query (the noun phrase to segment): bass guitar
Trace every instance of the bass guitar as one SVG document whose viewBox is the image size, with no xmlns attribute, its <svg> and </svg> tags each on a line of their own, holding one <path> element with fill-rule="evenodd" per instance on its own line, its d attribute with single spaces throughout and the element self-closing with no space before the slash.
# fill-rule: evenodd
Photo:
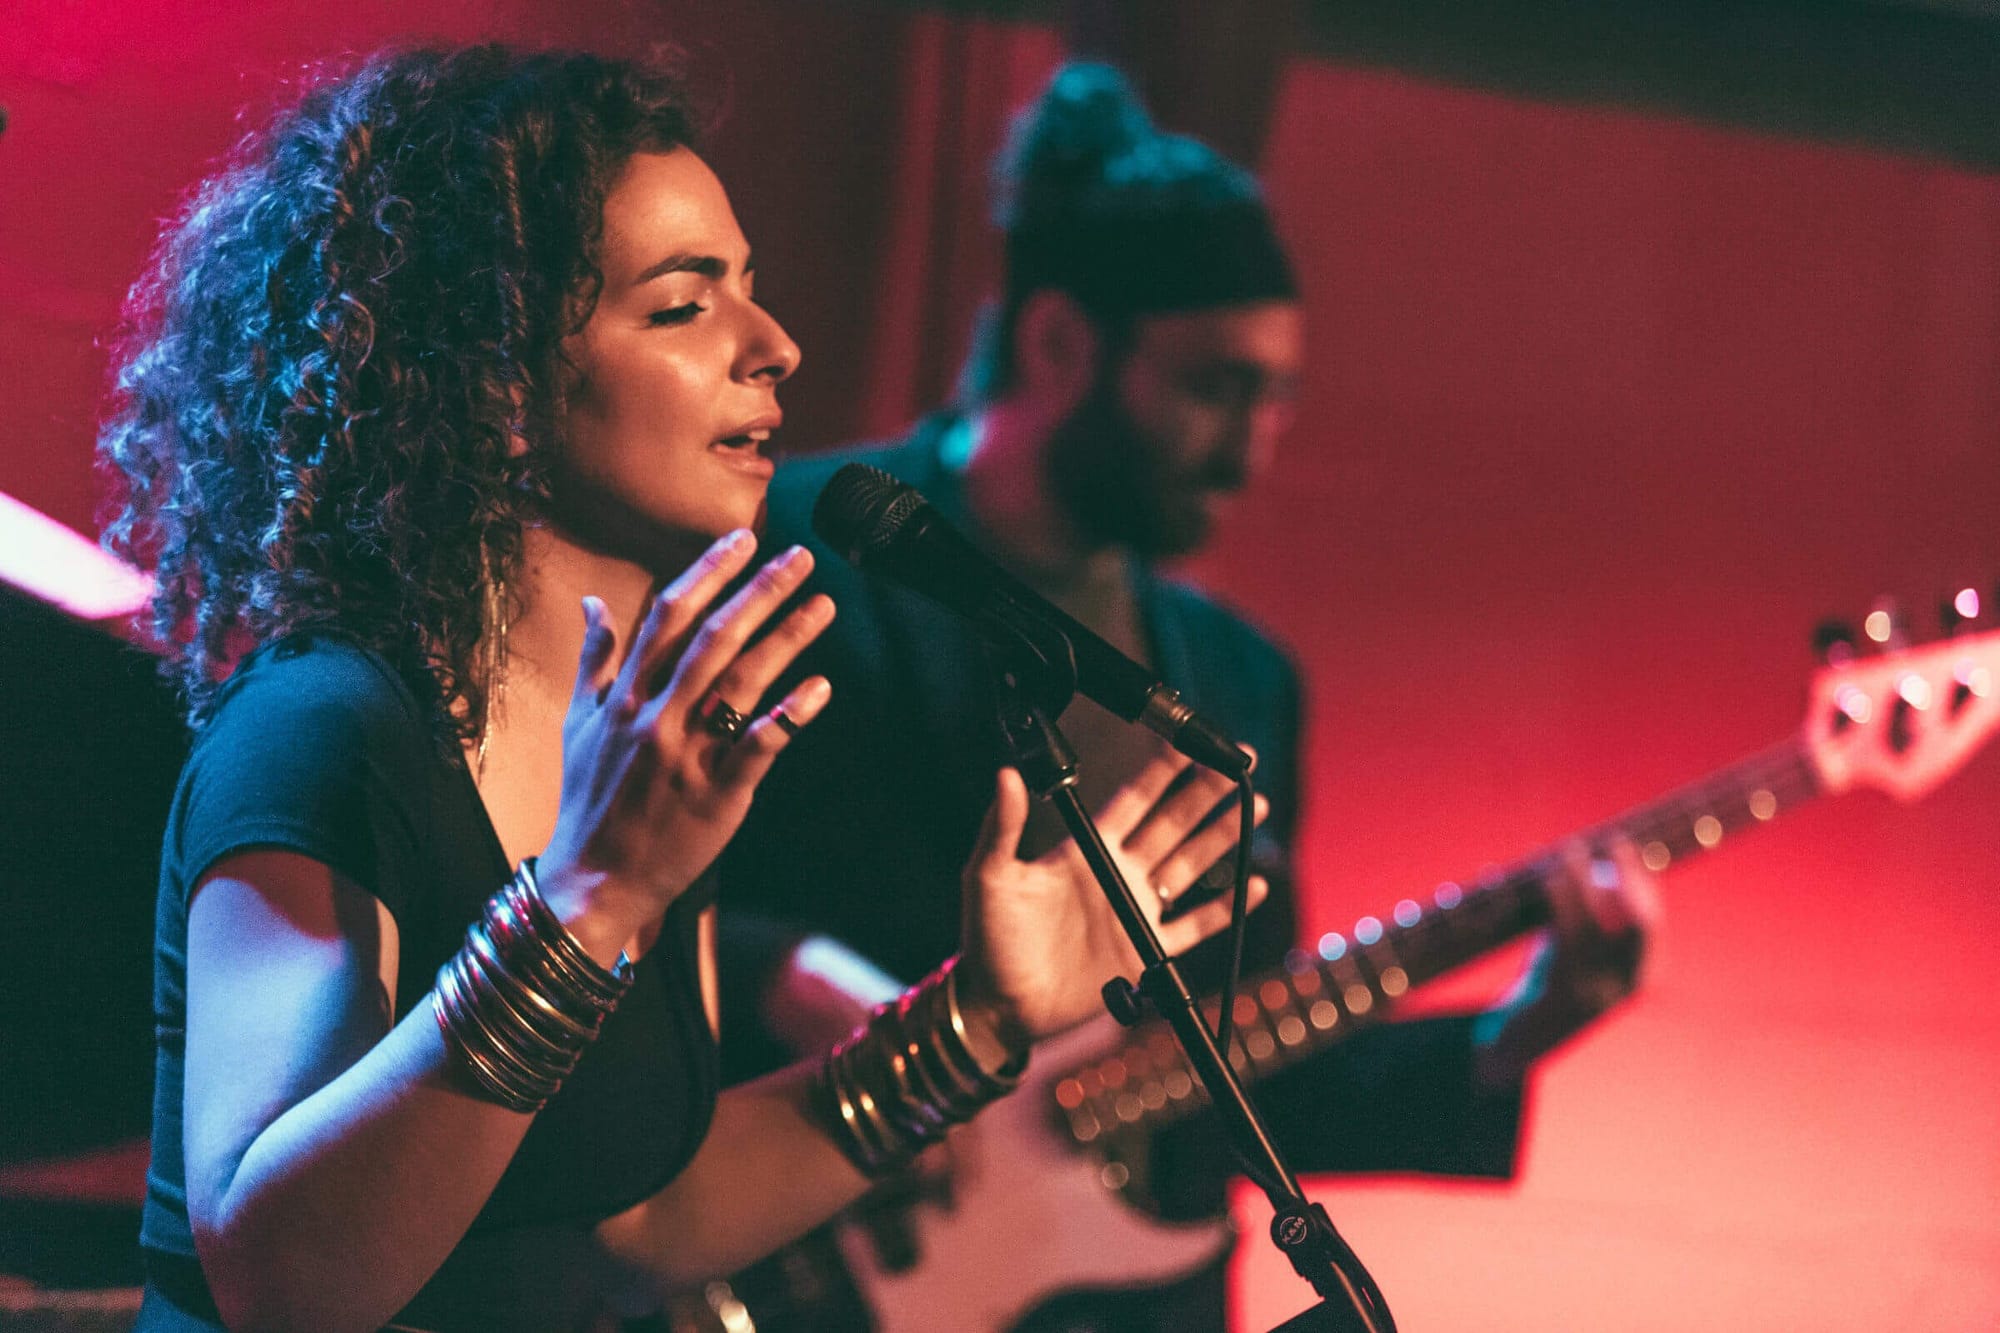
<svg viewBox="0 0 2000 1333">
<path fill-rule="evenodd" d="M 1173 1223 L 1159 1217 L 1147 1171 L 1151 1140 L 1162 1128 L 1205 1110 L 1208 1098 L 1164 1023 L 1123 1030 L 1106 1017 L 1037 1048 L 1026 1084 L 961 1132 L 946 1185 L 896 1185 L 853 1208 L 835 1228 L 840 1252 L 880 1333 L 1020 1329 L 1066 1293 L 1155 1287 L 1188 1277 L 1225 1254 L 1233 1238 L 1226 1218 Z M 1548 922 L 1544 886 L 1566 845 L 1632 843 L 1649 869 L 1662 873 L 1814 799 L 1867 788 L 1913 802 L 1959 770 L 2000 725 L 2000 630 L 1830 664 L 1813 677 L 1804 725 L 1789 739 L 1468 883 L 1439 885 L 1427 903 L 1408 898 L 1290 955 L 1282 968 L 1247 979 L 1237 998 L 1231 1062 L 1247 1087 L 1321 1052 L 1390 1009 L 1402 995 Z M 740 1315 L 731 1328 L 848 1327 L 792 1317 L 718 1283 L 708 1294 Z"/>
</svg>

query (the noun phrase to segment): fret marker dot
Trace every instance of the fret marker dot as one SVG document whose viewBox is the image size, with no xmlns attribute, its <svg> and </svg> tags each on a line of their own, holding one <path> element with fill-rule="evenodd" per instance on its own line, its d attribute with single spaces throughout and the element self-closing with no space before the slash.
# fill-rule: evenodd
<svg viewBox="0 0 2000 1333">
<path fill-rule="evenodd" d="M 1402 995 L 1409 989 L 1409 979 L 1404 969 L 1392 966 L 1383 971 L 1380 978 L 1380 986 L 1385 995 L 1392 998 Z"/>
<path fill-rule="evenodd" d="M 1714 848 L 1722 839 L 1724 830 L 1720 820 L 1712 815 L 1704 815 L 1695 821 L 1693 828 L 1695 839 L 1703 848 Z"/>
<path fill-rule="evenodd" d="M 1339 1008 L 1329 1000 L 1322 999 L 1312 1004 L 1308 1017 L 1314 1028 L 1324 1031 L 1335 1026 L 1339 1018 Z"/>
<path fill-rule="evenodd" d="M 1767 789 L 1759 789 L 1749 794 L 1748 807 L 1753 817 L 1760 821 L 1768 821 L 1776 815 L 1778 808 L 1777 796 Z"/>
<path fill-rule="evenodd" d="M 1347 951 L 1347 940 L 1337 932 L 1329 932 L 1321 937 L 1318 943 L 1318 949 L 1322 958 L 1329 962 L 1340 960 Z"/>
<path fill-rule="evenodd" d="M 1383 937 L 1383 927 L 1379 920 L 1371 916 L 1365 916 L 1356 922 L 1353 931 L 1356 941 L 1363 946 L 1373 945 Z"/>
<path fill-rule="evenodd" d="M 1415 926 L 1422 917 L 1422 909 L 1414 900 L 1404 899 L 1396 904 L 1393 913 L 1394 918 L 1398 925 L 1407 928 Z"/>
<path fill-rule="evenodd" d="M 1667 869 L 1672 859 L 1672 853 L 1664 842 L 1654 841 L 1645 845 L 1641 852 L 1642 862 L 1648 870 L 1658 873 Z"/>
<path fill-rule="evenodd" d="M 1349 1012 L 1357 1016 L 1365 1014 L 1372 1008 L 1374 1002 L 1373 997 L 1367 987 L 1359 984 L 1348 986 L 1343 993 L 1343 999 Z"/>
</svg>

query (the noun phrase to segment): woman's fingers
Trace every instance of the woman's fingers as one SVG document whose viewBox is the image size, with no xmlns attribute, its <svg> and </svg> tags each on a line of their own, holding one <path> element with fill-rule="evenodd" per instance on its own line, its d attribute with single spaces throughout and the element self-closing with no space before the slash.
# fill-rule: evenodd
<svg viewBox="0 0 2000 1333">
<path fill-rule="evenodd" d="M 982 822 L 969 863 L 976 872 L 1003 870 L 1012 864 L 1017 857 L 1029 812 L 1029 800 L 1025 783 L 1017 769 L 1009 767 L 1000 770 L 996 778 L 996 795 Z"/>
<path fill-rule="evenodd" d="M 748 530 L 740 529 L 716 541 L 654 599 L 630 647 L 614 685 L 614 697 L 635 711 L 651 694 L 651 684 L 712 600 L 738 575 L 754 553 L 757 541 Z"/>
<path fill-rule="evenodd" d="M 1158 753 L 1104 803 L 1094 816 L 1103 837 L 1112 845 L 1120 845 L 1192 761 L 1162 744 Z"/>
<path fill-rule="evenodd" d="M 831 598 L 819 593 L 794 610 L 728 664 L 704 693 L 717 696 L 743 712 L 754 706 L 804 650 L 834 619 L 835 607 Z"/>
<path fill-rule="evenodd" d="M 1147 911 L 1154 919 L 1155 928 L 1165 951 L 1171 954 L 1178 954 L 1226 928 L 1231 920 L 1233 906 L 1228 895 L 1218 900 L 1198 907 L 1172 922 L 1162 925 L 1157 918 L 1158 907 L 1148 904 Z M 1262 876 L 1253 875 L 1249 882 L 1249 907 L 1255 909 L 1268 895 L 1268 881 Z"/>
<path fill-rule="evenodd" d="M 812 555 L 802 547 L 793 547 L 763 566 L 729 601 L 703 621 L 674 670 L 656 724 L 671 734 L 735 661 L 764 622 L 798 589 L 813 567 Z M 724 697 L 741 712 L 756 706 L 754 693 L 738 698 Z"/>
<path fill-rule="evenodd" d="M 1175 849 L 1222 801 L 1236 790 L 1235 778 L 1198 768 L 1192 777 L 1157 803 L 1123 840 L 1123 849 L 1141 865 L 1154 865 Z"/>
<path fill-rule="evenodd" d="M 777 705 L 750 723 L 740 738 L 725 750 L 721 771 L 723 780 L 736 785 L 753 786 L 760 781 L 792 738 L 822 712 L 831 695 L 831 684 L 822 676 L 813 676 L 802 682 Z"/>
<path fill-rule="evenodd" d="M 1212 866 L 1223 860 L 1238 843 L 1241 831 L 1241 820 L 1226 814 L 1204 827 L 1157 864 L 1151 876 L 1152 886 L 1163 903 L 1176 899 Z M 1255 798 L 1254 810 L 1255 822 L 1260 824 L 1268 813 L 1269 801 L 1260 795 Z M 1235 804 L 1233 800 L 1228 803 L 1232 811 Z"/>
<path fill-rule="evenodd" d="M 580 653 L 572 703 L 601 699 L 615 678 L 617 638 L 615 628 L 611 626 L 604 603 L 596 596 L 585 596 L 582 604 L 585 626 L 584 641 Z"/>
</svg>

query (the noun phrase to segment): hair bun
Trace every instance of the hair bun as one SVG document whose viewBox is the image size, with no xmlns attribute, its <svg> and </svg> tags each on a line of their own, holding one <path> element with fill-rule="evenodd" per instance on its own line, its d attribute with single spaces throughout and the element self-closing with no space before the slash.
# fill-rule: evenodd
<svg viewBox="0 0 2000 1333">
<path fill-rule="evenodd" d="M 1107 165 L 1155 136 L 1157 132 L 1132 83 L 1122 71 L 1106 64 L 1077 62 L 1060 67 L 1041 96 L 1017 117 L 994 171 L 995 220 L 1004 230 L 1064 215 L 1092 183 L 1104 177 Z"/>
</svg>

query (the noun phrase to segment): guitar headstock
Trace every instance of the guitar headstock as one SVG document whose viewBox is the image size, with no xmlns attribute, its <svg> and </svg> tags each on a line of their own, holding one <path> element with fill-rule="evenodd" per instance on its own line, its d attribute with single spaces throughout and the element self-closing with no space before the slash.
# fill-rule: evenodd
<svg viewBox="0 0 2000 1333">
<path fill-rule="evenodd" d="M 1945 604 L 1952 612 L 1944 618 L 1954 637 L 1907 647 L 1889 609 L 1879 604 L 1864 624 L 1863 636 L 1843 636 L 1823 628 L 1818 638 L 1830 661 L 1811 681 L 1803 742 L 1824 790 L 1831 794 L 1868 786 L 1906 801 L 1917 800 L 1958 771 L 2000 726 L 2000 630 L 1969 632 L 1978 610 L 1977 595 L 1967 590 Z M 1866 656 L 1856 643 L 1883 645 L 1885 650 Z"/>
</svg>

